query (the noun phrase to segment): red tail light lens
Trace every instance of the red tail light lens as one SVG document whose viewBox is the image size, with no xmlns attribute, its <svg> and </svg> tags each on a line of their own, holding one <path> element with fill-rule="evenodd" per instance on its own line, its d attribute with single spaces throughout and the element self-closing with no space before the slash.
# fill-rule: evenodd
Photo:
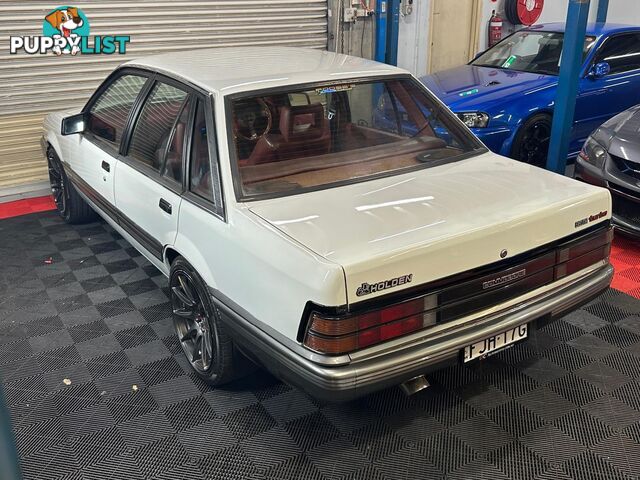
<svg viewBox="0 0 640 480">
<path fill-rule="evenodd" d="M 508 269 L 481 275 L 471 280 L 466 280 L 461 284 L 452 284 L 429 295 L 363 313 L 340 316 L 332 316 L 313 311 L 303 340 L 304 345 L 315 352 L 332 355 L 339 355 L 355 351 L 435 325 L 438 318 L 441 322 L 450 321 L 518 296 L 524 292 L 523 288 L 533 289 L 568 276 L 605 260 L 609 257 L 613 231 L 607 227 L 562 244 Z M 519 267 L 525 276 L 502 282 L 502 275 L 515 272 Z M 486 289 L 487 279 L 501 280 L 495 288 Z M 593 216 L 594 220 L 604 217 L 608 212 L 602 212 Z M 503 282 L 505 290 L 499 290 Z"/>
<path fill-rule="evenodd" d="M 436 313 L 433 309 L 436 305 L 435 296 L 428 296 L 398 304 L 378 310 L 340 318 L 331 318 L 323 316 L 317 312 L 312 313 L 309 328 L 304 340 L 305 346 L 319 353 L 332 354 L 339 354 L 351 352 L 360 349 L 428 327 L 436 323 Z"/>
</svg>

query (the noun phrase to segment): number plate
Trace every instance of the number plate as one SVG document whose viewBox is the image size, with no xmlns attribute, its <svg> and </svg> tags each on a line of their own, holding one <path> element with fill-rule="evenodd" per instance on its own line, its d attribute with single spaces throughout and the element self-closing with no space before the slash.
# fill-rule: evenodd
<svg viewBox="0 0 640 480">
<path fill-rule="evenodd" d="M 464 348 L 463 353 L 463 361 L 466 363 L 476 359 L 486 357 L 496 352 L 524 339 L 528 337 L 528 326 L 525 324 L 475 343 Z"/>
</svg>

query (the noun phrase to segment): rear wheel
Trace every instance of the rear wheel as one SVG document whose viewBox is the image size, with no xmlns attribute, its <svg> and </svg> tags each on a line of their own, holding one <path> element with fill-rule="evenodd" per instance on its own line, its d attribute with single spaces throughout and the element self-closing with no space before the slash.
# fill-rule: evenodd
<svg viewBox="0 0 640 480">
<path fill-rule="evenodd" d="M 204 282 L 198 274 L 183 257 L 177 257 L 171 267 L 170 280 L 171 300 L 175 330 L 184 353 L 190 365 L 201 378 L 211 385 L 220 385 L 236 379 L 244 373 L 243 367 L 247 361 L 234 347 L 231 337 L 219 319 L 219 315 L 211 301 Z"/>
<path fill-rule="evenodd" d="M 532 117 L 521 127 L 514 141 L 511 157 L 523 162 L 543 168 L 546 167 L 551 135 L 552 120 L 551 116 L 544 114 L 540 114 Z"/>
<path fill-rule="evenodd" d="M 57 212 L 67 223 L 74 224 L 85 223 L 96 219 L 97 215 L 78 193 L 65 174 L 63 166 L 59 158 L 53 148 L 49 148 L 47 152 L 47 156 L 50 184 L 53 198 L 56 205 Z"/>
</svg>

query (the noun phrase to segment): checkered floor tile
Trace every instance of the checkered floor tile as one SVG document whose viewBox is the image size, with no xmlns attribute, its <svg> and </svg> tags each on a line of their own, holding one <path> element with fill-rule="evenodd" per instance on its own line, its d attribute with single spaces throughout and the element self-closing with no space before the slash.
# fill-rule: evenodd
<svg viewBox="0 0 640 480">
<path fill-rule="evenodd" d="M 48 196 L 36 197 L 6 202 L 3 202 L 0 197 L 0 219 L 5 219 L 27 214 L 53 210 L 56 207 L 52 197 L 49 194 Z"/>
<path fill-rule="evenodd" d="M 481 363 L 439 371 L 430 377 L 432 388 L 408 398 L 395 388 L 343 405 L 321 404 L 260 371 L 226 388 L 210 389 L 191 374 L 173 334 L 165 278 L 104 222 L 70 228 L 50 212 L 46 212 L 0 221 L 0 370 L 25 478 L 30 479 L 393 479 L 637 479 L 640 471 L 640 301 L 612 289 L 577 312 L 532 332 L 530 340 Z"/>
<path fill-rule="evenodd" d="M 616 270 L 616 274 L 612 286 L 617 289 L 637 298 L 640 299 L 640 240 L 632 240 L 631 238 L 620 235 L 616 235 L 611 254 L 611 260 Z"/>
</svg>

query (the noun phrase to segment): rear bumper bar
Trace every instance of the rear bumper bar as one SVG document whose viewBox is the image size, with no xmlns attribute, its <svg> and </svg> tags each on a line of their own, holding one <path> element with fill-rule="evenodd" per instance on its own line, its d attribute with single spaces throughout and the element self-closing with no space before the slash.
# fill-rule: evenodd
<svg viewBox="0 0 640 480">
<path fill-rule="evenodd" d="M 609 287 L 613 277 L 613 268 L 609 263 L 580 272 L 563 282 L 556 282 L 543 292 L 536 291 L 517 299 L 517 303 L 501 305 L 453 323 L 450 327 L 435 333 L 424 331 L 412 336 L 410 341 L 400 345 L 390 345 L 369 355 L 364 351 L 357 353 L 348 365 L 334 366 L 322 365 L 304 357 L 238 314 L 214 296 L 214 301 L 220 310 L 222 320 L 228 328 L 232 330 L 237 343 L 243 351 L 256 360 L 278 377 L 317 398 L 329 401 L 347 401 L 387 387 L 399 384 L 418 375 L 433 371 L 449 363 L 459 361 L 461 349 L 468 345 L 523 324 L 527 324 L 543 317 L 555 318 L 564 315 L 593 298 Z"/>
</svg>

